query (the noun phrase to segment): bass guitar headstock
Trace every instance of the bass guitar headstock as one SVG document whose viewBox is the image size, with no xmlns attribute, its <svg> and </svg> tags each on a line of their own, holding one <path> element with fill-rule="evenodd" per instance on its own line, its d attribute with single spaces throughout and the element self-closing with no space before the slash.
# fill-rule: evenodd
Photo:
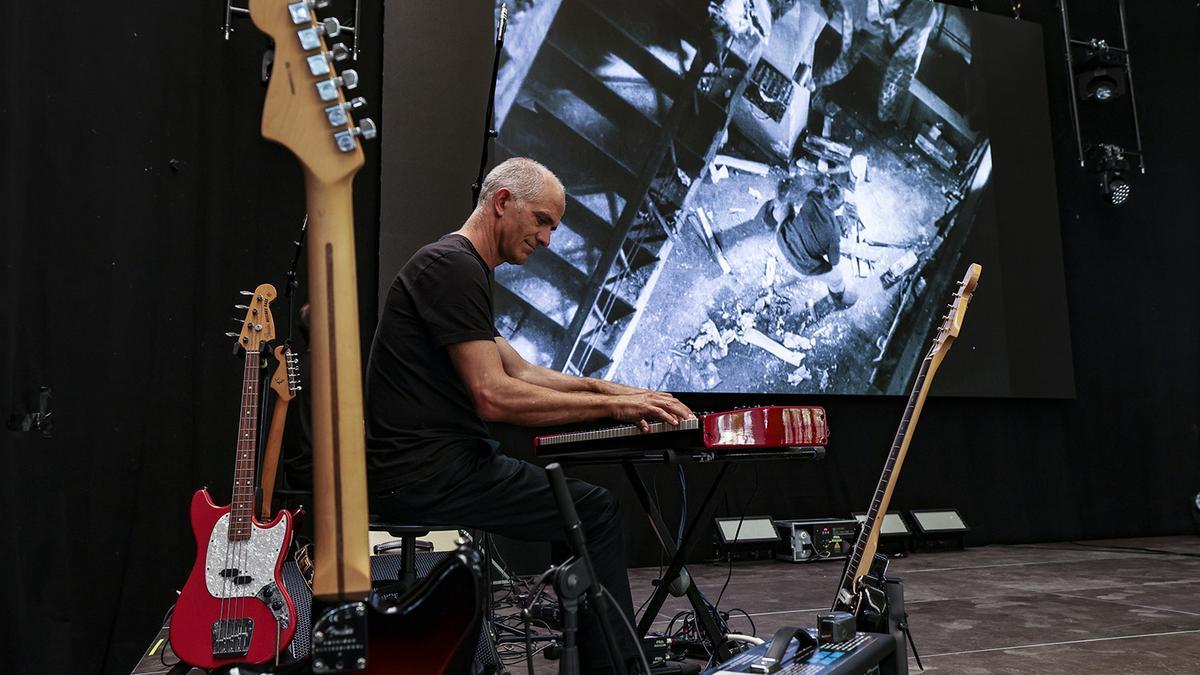
<svg viewBox="0 0 1200 675">
<path fill-rule="evenodd" d="M 341 42 L 328 46 L 325 38 L 338 36 L 342 28 L 335 18 L 318 19 L 316 10 L 329 4 L 329 0 L 249 0 L 249 13 L 256 26 L 274 40 L 274 61 L 263 111 L 262 136 L 286 147 L 294 153 L 307 173 L 323 184 L 331 184 L 351 176 L 362 166 L 364 159 L 359 139 L 375 138 L 377 126 L 367 117 L 356 123 L 350 114 L 366 105 L 362 97 L 347 100 L 343 92 L 358 87 L 358 73 L 351 69 L 335 71 L 335 64 L 347 58 L 349 51 Z"/>
<path fill-rule="evenodd" d="M 236 308 L 246 310 L 246 315 L 239 333 L 229 333 L 225 335 L 236 338 L 237 345 L 248 353 L 255 353 L 260 351 L 263 344 L 272 342 L 275 338 L 275 328 L 269 304 L 276 298 L 276 289 L 270 284 L 261 284 L 252 292 L 242 290 L 242 294 L 251 297 L 246 305 L 238 304 Z"/>
</svg>

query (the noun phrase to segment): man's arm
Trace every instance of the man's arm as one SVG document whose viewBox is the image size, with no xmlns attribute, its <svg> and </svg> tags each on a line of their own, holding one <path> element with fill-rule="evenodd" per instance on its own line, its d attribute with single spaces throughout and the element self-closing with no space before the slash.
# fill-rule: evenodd
<svg viewBox="0 0 1200 675">
<path fill-rule="evenodd" d="M 645 430 L 651 420 L 674 424 L 691 416 L 691 411 L 671 395 L 658 392 L 613 395 L 586 391 L 561 391 L 525 381 L 506 372 L 498 342 L 476 340 L 448 345 L 448 353 L 461 379 L 471 396 L 480 417 L 486 421 L 496 421 L 528 426 L 545 426 L 610 417 L 623 421 L 637 423 Z"/>
<path fill-rule="evenodd" d="M 499 352 L 504 371 L 510 376 L 532 384 L 562 392 L 588 392 L 611 395 L 638 394 L 649 393 L 650 390 L 625 385 L 595 378 L 574 376 L 527 362 L 504 338 L 496 337 L 495 342 Z"/>
</svg>

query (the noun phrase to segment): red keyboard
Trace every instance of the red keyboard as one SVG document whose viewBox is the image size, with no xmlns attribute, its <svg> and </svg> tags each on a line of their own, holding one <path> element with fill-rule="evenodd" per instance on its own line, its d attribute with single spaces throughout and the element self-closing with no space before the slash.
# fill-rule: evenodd
<svg viewBox="0 0 1200 675">
<path fill-rule="evenodd" d="M 603 429 L 542 435 L 534 439 L 535 456 L 545 457 L 610 450 L 645 449 L 680 449 L 701 448 L 713 451 L 733 451 L 824 446 L 829 438 L 825 409 L 818 406 L 768 406 L 704 414 L 682 422 L 677 426 L 659 422 L 651 424 L 649 431 L 642 431 L 637 425 L 621 425 Z"/>
</svg>

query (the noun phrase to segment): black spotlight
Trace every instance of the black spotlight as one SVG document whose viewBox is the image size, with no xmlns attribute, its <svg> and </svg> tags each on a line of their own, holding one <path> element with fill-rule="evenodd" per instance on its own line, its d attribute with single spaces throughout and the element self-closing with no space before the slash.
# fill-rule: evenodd
<svg viewBox="0 0 1200 675">
<path fill-rule="evenodd" d="M 1124 205 L 1130 198 L 1133 191 L 1128 176 L 1132 170 L 1124 149 L 1118 146 L 1110 144 L 1102 144 L 1093 149 L 1093 169 L 1101 175 L 1100 185 L 1102 194 L 1108 199 L 1110 204 L 1114 206 Z"/>
<path fill-rule="evenodd" d="M 1076 71 L 1077 96 L 1085 101 L 1107 102 L 1126 94 L 1126 57 L 1124 51 L 1109 45 L 1103 40 L 1092 39 L 1085 49 L 1085 57 L 1079 64 Z"/>
<path fill-rule="evenodd" d="M 1131 187 L 1127 180 L 1119 173 L 1106 171 L 1103 175 L 1102 182 L 1102 193 L 1109 197 L 1110 201 L 1113 206 L 1119 206 L 1125 203 L 1129 198 L 1131 194 Z"/>
</svg>

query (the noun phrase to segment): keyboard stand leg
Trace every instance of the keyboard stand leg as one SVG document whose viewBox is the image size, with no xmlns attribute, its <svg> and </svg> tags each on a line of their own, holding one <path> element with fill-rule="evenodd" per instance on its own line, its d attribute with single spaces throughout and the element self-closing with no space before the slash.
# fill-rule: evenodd
<svg viewBox="0 0 1200 675">
<path fill-rule="evenodd" d="M 667 526 L 633 463 L 625 460 L 622 467 L 650 521 L 651 527 L 671 562 L 659 582 L 638 624 L 637 631 L 639 636 L 646 635 L 660 611 L 672 584 L 684 569 L 684 561 L 694 545 L 701 523 L 706 522 L 715 506 L 714 497 L 730 466 L 730 462 L 723 462 L 720 470 L 703 499 L 695 518 L 685 523 L 684 536 L 677 550 L 671 530 Z M 688 575 L 686 594 L 692 606 L 700 628 L 704 635 L 716 648 L 716 661 L 723 662 L 732 656 L 725 644 L 723 632 L 719 628 L 717 618 L 710 612 L 699 591 Z"/>
</svg>

